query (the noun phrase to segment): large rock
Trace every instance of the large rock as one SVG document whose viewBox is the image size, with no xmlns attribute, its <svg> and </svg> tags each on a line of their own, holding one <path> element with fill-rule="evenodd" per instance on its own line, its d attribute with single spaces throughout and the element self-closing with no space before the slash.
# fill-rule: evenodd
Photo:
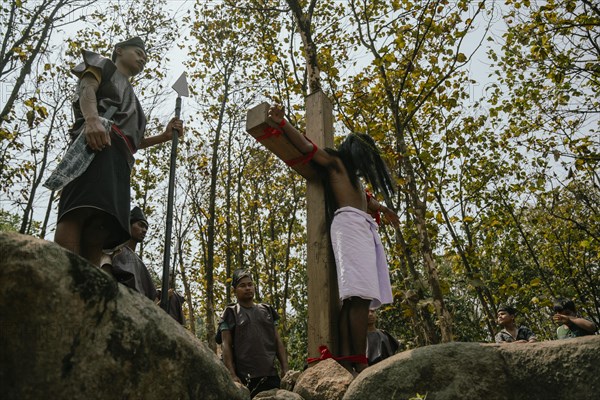
<svg viewBox="0 0 600 400">
<path fill-rule="evenodd" d="M 583 338 L 527 344 L 502 345 L 470 343 L 452 343 L 425 347 L 407 351 L 385 360 L 367 369 L 356 378 L 347 390 L 344 400 L 379 400 L 387 398 L 408 399 L 419 395 L 426 395 L 427 400 L 461 399 L 512 400 L 592 399 L 597 397 L 600 389 L 600 336 L 589 336 Z"/>
<path fill-rule="evenodd" d="M 235 385 L 226 369 L 214 353 L 145 297 L 118 284 L 109 276 L 80 258 L 51 243 L 21 235 L 0 233 L 0 385 L 3 399 L 145 399 L 248 399 L 249 395 Z"/>
<path fill-rule="evenodd" d="M 281 389 L 283 389 L 289 391 L 293 391 L 295 385 L 298 379 L 301 374 L 301 371 L 291 370 L 289 370 L 281 380 Z"/>
<path fill-rule="evenodd" d="M 295 393 L 282 389 L 273 389 L 259 393 L 252 399 L 257 400 L 305 400 L 301 396 Z"/>
<path fill-rule="evenodd" d="M 332 359 L 327 359 L 320 362 L 316 365 L 304 371 L 300 376 L 295 384 L 294 391 L 306 400 L 341 400 L 348 387 L 353 380 L 352 374 L 345 369 L 336 361 Z"/>
</svg>

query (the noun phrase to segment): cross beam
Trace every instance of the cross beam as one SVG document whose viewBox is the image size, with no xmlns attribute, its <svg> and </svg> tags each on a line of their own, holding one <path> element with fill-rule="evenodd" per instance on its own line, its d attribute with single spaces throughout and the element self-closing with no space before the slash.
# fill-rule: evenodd
<svg viewBox="0 0 600 400">
<path fill-rule="evenodd" d="M 326 217 L 324 188 L 317 172 L 310 164 L 296 164 L 291 167 L 307 179 L 307 264 L 308 286 L 308 357 L 319 357 L 319 346 L 326 345 L 333 354 L 338 354 L 338 330 L 339 300 L 335 262 L 332 251 Z M 272 129 L 277 127 L 268 117 L 269 103 L 262 103 L 248 111 L 245 130 L 281 159 L 288 162 L 303 155 L 290 141 L 284 134 L 274 135 Z M 333 123 L 332 104 L 322 91 L 317 91 L 306 98 L 306 122 L 307 136 L 320 148 L 333 147 Z"/>
<path fill-rule="evenodd" d="M 249 110 L 247 114 L 246 125 L 246 131 L 269 150 L 285 162 L 288 163 L 293 160 L 302 157 L 302 153 L 290 142 L 286 135 L 281 133 L 279 127 L 268 117 L 269 103 L 264 102 Z M 291 166 L 294 170 L 307 179 L 312 179 L 317 177 L 317 171 L 309 164 L 297 163 Z"/>
</svg>

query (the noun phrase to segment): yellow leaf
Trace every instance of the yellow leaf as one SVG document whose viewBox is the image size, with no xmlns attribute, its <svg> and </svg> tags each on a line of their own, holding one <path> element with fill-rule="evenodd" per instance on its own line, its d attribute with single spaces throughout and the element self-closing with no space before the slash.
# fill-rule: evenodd
<svg viewBox="0 0 600 400">
<path fill-rule="evenodd" d="M 441 213 L 442 212 L 438 212 L 436 215 L 436 221 L 441 224 L 442 222 L 443 224 L 443 217 Z"/>
</svg>

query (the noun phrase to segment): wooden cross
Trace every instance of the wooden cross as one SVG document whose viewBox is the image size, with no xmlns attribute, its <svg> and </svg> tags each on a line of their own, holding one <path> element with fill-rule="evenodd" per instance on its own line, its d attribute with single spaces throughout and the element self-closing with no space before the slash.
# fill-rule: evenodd
<svg viewBox="0 0 600 400">
<path fill-rule="evenodd" d="M 324 189 L 317 171 L 309 164 L 297 164 L 290 166 L 307 179 L 307 262 L 308 284 L 308 357 L 320 357 L 319 346 L 326 345 L 333 354 L 338 354 L 338 330 L 339 300 L 335 261 L 333 256 L 326 217 Z M 269 103 L 262 103 L 248 111 L 245 130 L 281 159 L 287 162 L 303 156 L 291 142 L 283 134 L 278 134 L 277 127 L 268 117 Z M 332 103 L 320 90 L 306 97 L 306 126 L 307 136 L 320 148 L 333 147 L 333 124 Z"/>
</svg>

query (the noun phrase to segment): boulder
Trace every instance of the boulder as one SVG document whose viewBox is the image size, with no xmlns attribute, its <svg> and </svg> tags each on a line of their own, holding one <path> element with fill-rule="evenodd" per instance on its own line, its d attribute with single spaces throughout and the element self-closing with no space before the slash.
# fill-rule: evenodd
<svg viewBox="0 0 600 400">
<path fill-rule="evenodd" d="M 257 400 L 305 400 L 301 396 L 295 393 L 282 389 L 273 389 L 259 393 L 252 399 Z"/>
<path fill-rule="evenodd" d="M 311 367 L 304 371 L 298 379 L 294 388 L 294 392 L 300 395 L 306 400 L 341 400 L 350 384 L 354 379 L 353 375 L 349 372 L 336 361 L 332 359 L 326 359 Z"/>
<path fill-rule="evenodd" d="M 0 385 L 3 399 L 82 399 L 86 398 L 119 399 L 249 399 L 248 391 L 236 386 L 223 364 L 212 351 L 147 298 L 115 282 L 113 278 L 81 258 L 52 243 L 26 236 L 16 234 L 0 233 Z"/>
<path fill-rule="evenodd" d="M 388 398 L 407 399 L 426 395 L 427 400 L 464 399 L 508 400 L 545 400 L 560 399 L 581 400 L 595 398 L 600 389 L 600 336 L 590 336 L 569 340 L 540 342 L 531 344 L 511 344 L 505 345 L 470 343 L 450 343 L 419 348 L 398 354 L 366 369 L 351 383 L 343 400 L 379 400 Z"/>
<path fill-rule="evenodd" d="M 281 382 L 281 389 L 287 390 L 289 391 L 293 391 L 295 385 L 301 373 L 300 371 L 290 370 L 289 370 L 282 379 Z"/>
</svg>

